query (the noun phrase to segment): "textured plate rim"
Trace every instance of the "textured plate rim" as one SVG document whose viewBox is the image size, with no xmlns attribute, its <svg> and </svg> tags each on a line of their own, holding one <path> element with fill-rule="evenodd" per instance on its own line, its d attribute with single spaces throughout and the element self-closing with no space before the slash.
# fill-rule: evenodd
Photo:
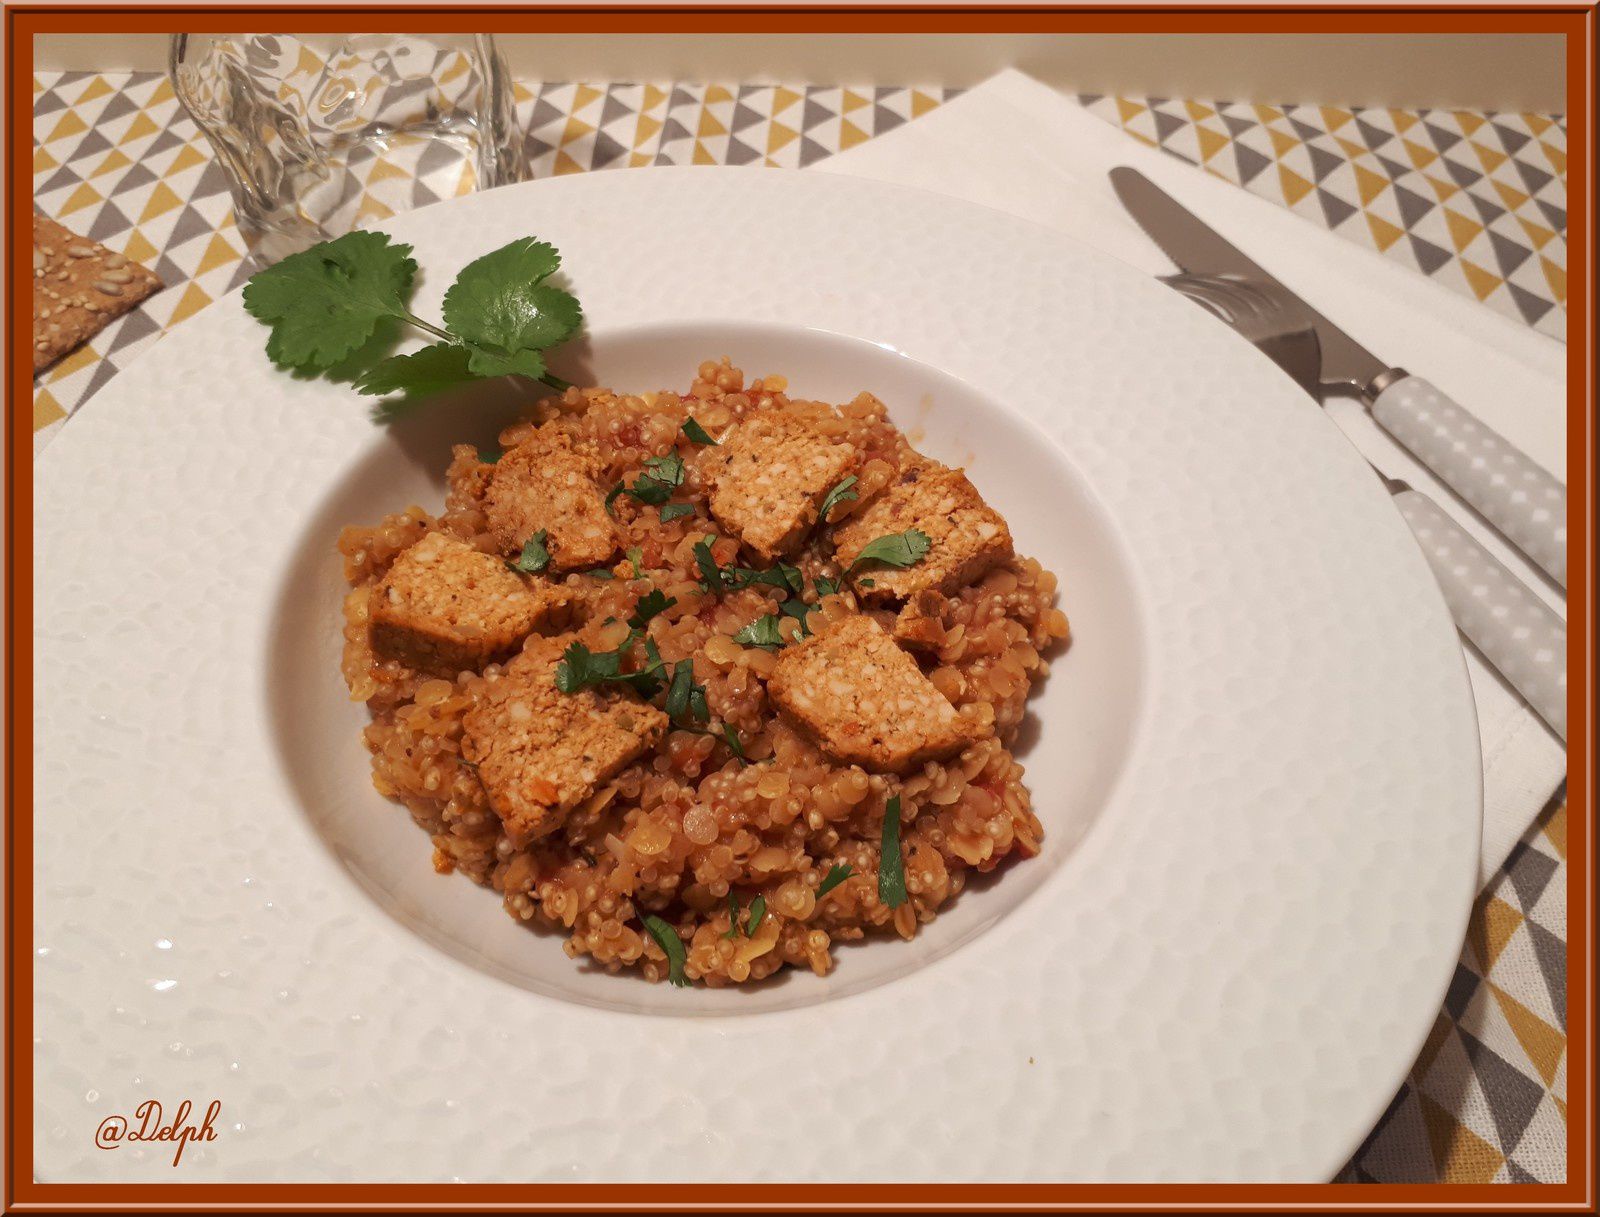
<svg viewBox="0 0 1600 1217">
<path fill-rule="evenodd" d="M 694 193 L 710 196 L 746 195 L 765 192 L 776 201 L 779 195 L 797 193 L 849 204 L 881 223 L 892 211 L 908 211 L 932 223 L 939 217 L 953 216 L 994 238 L 1001 223 L 997 213 L 989 213 L 931 195 L 849 179 L 777 172 L 758 175 L 766 180 L 759 187 L 753 183 L 745 170 L 708 171 L 696 170 L 659 170 L 622 183 L 592 181 L 587 177 L 554 180 L 471 198 L 398 219 L 385 227 L 418 243 L 419 251 L 427 248 L 432 235 L 428 230 L 449 207 L 464 219 L 476 208 L 482 214 L 498 214 L 501 226 L 511 222 L 506 213 L 512 209 L 505 195 L 516 192 L 519 198 L 548 201 L 553 205 L 558 194 L 565 194 L 570 201 L 590 199 L 598 204 L 601 190 L 647 197 L 682 198 L 692 177 Z M 152 390 L 159 379 L 157 370 L 175 354 L 195 349 L 206 332 L 240 333 L 235 298 L 219 302 L 155 349 L 157 353 L 147 356 L 118 378 L 88 415 L 78 420 L 48 450 L 36 469 L 36 500 L 40 508 L 38 528 L 45 530 L 44 538 L 67 542 L 80 540 L 71 519 L 48 511 L 53 502 L 58 505 L 74 466 L 70 462 L 77 448 L 100 442 L 130 442 L 136 435 L 113 422 L 113 411 L 138 409 L 133 403 L 121 400 Z M 1352 512 L 1368 523 L 1384 519 L 1388 533 L 1380 538 L 1390 558 L 1397 560 L 1410 581 L 1410 590 L 1422 596 L 1422 602 L 1411 607 L 1427 620 L 1421 634 L 1432 636 L 1435 662 L 1445 653 L 1440 643 L 1446 635 L 1454 642 L 1442 604 L 1431 584 L 1417 578 L 1426 571 L 1415 552 L 1405 556 L 1399 522 L 1378 509 L 1376 494 L 1355 492 L 1355 458 L 1335 445 L 1332 424 L 1320 418 L 1314 423 L 1299 418 L 1296 428 L 1328 428 L 1319 442 L 1326 448 L 1325 466 L 1345 466 L 1334 481 L 1348 483 L 1355 495 L 1351 504 Z M 1051 257 L 1115 285 L 1117 290 L 1147 295 L 1140 301 L 1156 315 L 1162 331 L 1196 337 L 1203 346 L 1221 338 L 1176 312 L 1164 309 L 1165 301 L 1134 272 L 1092 251 L 1087 251 L 1054 234 L 1005 218 L 1003 225 L 1015 241 L 1035 249 L 1047 248 Z M 1459 787 L 1455 792 L 1463 802 L 1478 783 L 1476 731 L 1470 733 L 1470 749 L 1462 725 L 1471 726 L 1470 697 L 1467 692 L 1464 666 L 1456 647 L 1454 661 L 1457 704 L 1443 708 L 1451 718 L 1449 734 L 1454 733 L 1453 760 L 1460 771 L 1453 776 Z M 1217 356 L 1254 394 L 1287 399 L 1287 389 L 1275 383 L 1249 353 L 1234 351 L 1217 341 Z M 41 654 L 41 679 L 36 694 L 41 723 L 48 723 L 52 715 L 60 717 L 60 705 L 55 699 L 60 689 L 44 689 L 44 677 L 55 669 L 49 645 L 57 640 L 46 627 L 35 630 Z M 1258 1164 L 1270 1175 L 1286 1169 L 1291 1175 L 1321 1169 L 1312 1162 L 1332 1162 L 1332 1149 L 1353 1150 L 1366 1126 L 1362 1126 L 1353 1142 L 1324 1147 L 1319 1154 L 1291 1156 L 1275 1164 L 1265 1161 Z M 52 596 L 64 589 L 58 579 L 65 577 L 70 586 L 72 576 L 62 576 L 47 566 L 39 582 L 37 604 L 46 609 L 62 607 Z M 1475 870 L 1477 825 L 1459 825 L 1460 838 L 1454 846 L 1459 865 L 1467 852 L 1462 846 L 1469 826 L 1471 830 L 1471 857 L 1461 870 Z M 1375 1120 L 1389 1094 L 1377 1094 L 1360 1104 L 1351 1100 L 1344 1115 L 1347 1121 L 1354 1106 L 1370 1110 L 1370 1119 Z M 1434 938 L 1442 937 L 1440 927 L 1456 919 L 1463 927 L 1470 904 L 1470 887 L 1466 887 L 1457 917 L 1436 918 Z M 950 959 L 909 979 L 912 986 L 931 973 L 950 973 Z M 48 752 L 38 757 L 40 777 L 59 775 L 59 768 L 52 769 Z M 1118 1166 L 1108 1158 L 1093 1173 L 1095 1177 L 1115 1177 Z M 41 984 L 38 1011 L 51 1001 L 47 984 Z M 1438 1000 L 1425 1011 L 1412 1013 L 1414 1021 L 1433 1016 Z M 43 903 L 36 906 L 36 913 L 60 914 L 60 908 L 47 909 Z M 40 840 L 47 839 L 48 822 L 40 818 Z M 1402 1064 L 1389 1082 L 1397 1085 L 1406 1067 Z M 1472 795 L 1474 813 L 1481 804 L 1481 795 Z M 1442 1000 L 1444 983 L 1440 982 L 1434 997 Z M 38 732 L 39 747 L 45 742 L 46 730 Z M 1430 987 L 1413 985 L 1413 996 Z M 438 286 L 425 286 L 423 294 L 437 292 Z M 47 883 L 42 881 L 39 888 L 41 902 Z M 984 968 L 975 968 L 975 975 L 980 981 Z M 907 352 L 925 358 L 926 350 Z M 589 292 L 579 284 L 587 302 Z M 305 400 L 297 389 L 296 400 Z M 55 859 L 46 856 L 46 867 Z M 814 1008 L 827 1012 L 829 1006 Z"/>
</svg>

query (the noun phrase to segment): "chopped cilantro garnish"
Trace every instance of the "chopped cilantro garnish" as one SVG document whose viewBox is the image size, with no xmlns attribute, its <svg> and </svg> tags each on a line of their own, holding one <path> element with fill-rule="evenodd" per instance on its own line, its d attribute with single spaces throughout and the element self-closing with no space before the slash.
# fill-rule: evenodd
<svg viewBox="0 0 1600 1217">
<path fill-rule="evenodd" d="M 768 614 L 753 621 L 733 635 L 733 640 L 741 645 L 768 648 L 778 648 L 784 645 L 786 641 L 779 630 L 780 617 L 776 614 Z"/>
<path fill-rule="evenodd" d="M 653 915 L 644 915 L 641 920 L 651 936 L 666 955 L 669 966 L 668 980 L 674 986 L 685 987 L 691 984 L 684 972 L 687 956 L 684 944 L 674 928 L 661 917 Z"/>
<path fill-rule="evenodd" d="M 598 567 L 589 570 L 578 572 L 600 580 L 611 580 L 615 578 L 615 574 L 610 568 Z"/>
<path fill-rule="evenodd" d="M 740 761 L 748 763 L 748 759 L 737 733 L 731 724 L 724 722 L 722 730 L 723 737 L 731 750 Z"/>
<path fill-rule="evenodd" d="M 768 568 L 752 568 L 735 566 L 719 567 L 712 552 L 711 545 L 715 538 L 707 537 L 694 546 L 696 562 L 701 574 L 702 585 L 708 590 L 735 590 L 758 585 L 773 586 L 789 592 L 797 597 L 803 593 L 805 579 L 797 567 L 779 562 Z"/>
<path fill-rule="evenodd" d="M 661 688 L 661 673 L 665 667 L 653 640 L 645 639 L 646 665 L 635 672 L 622 672 L 623 660 L 640 635 L 638 630 L 633 630 L 615 651 L 594 653 L 582 642 L 574 642 L 568 646 L 556 668 L 555 683 L 558 690 L 567 694 L 609 683 L 629 685 L 645 697 L 651 696 Z"/>
<path fill-rule="evenodd" d="M 660 514 L 661 521 L 666 522 L 686 516 L 692 516 L 696 509 L 693 503 L 667 503 L 661 507 Z"/>
<path fill-rule="evenodd" d="M 818 887 L 815 893 L 815 899 L 819 901 L 836 887 L 850 877 L 853 873 L 852 868 L 847 865 L 835 864 L 830 869 Z"/>
<path fill-rule="evenodd" d="M 743 931 L 745 937 L 753 937 L 766 913 L 766 902 L 763 895 L 757 895 L 749 906 L 747 919 Z"/>
<path fill-rule="evenodd" d="M 519 557 L 506 563 L 512 568 L 524 573 L 537 573 L 543 571 L 549 564 L 551 557 L 546 544 L 547 538 L 547 530 L 538 530 L 524 544 Z"/>
<path fill-rule="evenodd" d="M 856 500 L 858 495 L 854 488 L 859 479 L 854 475 L 849 475 L 829 490 L 822 503 L 818 516 L 818 521 L 826 525 L 831 509 L 841 503 Z"/>
<path fill-rule="evenodd" d="M 879 899 L 891 909 L 898 907 L 906 901 L 905 877 L 900 847 L 901 826 L 900 821 L 901 801 L 898 795 L 889 798 L 885 809 L 878 881 Z"/>
<path fill-rule="evenodd" d="M 703 538 L 693 546 L 693 553 L 700 573 L 703 587 L 707 590 L 718 590 L 724 585 L 722 572 L 712 552 L 712 546 L 717 537 L 712 535 Z"/>
<path fill-rule="evenodd" d="M 685 658 L 675 665 L 671 682 L 668 688 L 665 707 L 667 715 L 676 723 L 686 726 L 691 723 L 708 721 L 709 717 L 705 686 L 694 681 L 693 660 Z"/>
<path fill-rule="evenodd" d="M 840 586 L 840 581 L 823 578 L 817 578 L 813 585 L 819 600 L 827 596 L 837 594 Z"/>
<path fill-rule="evenodd" d="M 731 889 L 728 896 L 728 909 L 730 928 L 721 937 L 725 940 L 731 940 L 737 936 L 739 929 L 739 916 L 740 908 L 737 895 Z"/>
<path fill-rule="evenodd" d="M 632 567 L 634 579 L 641 578 L 643 571 L 642 563 L 643 557 L 642 547 L 634 546 L 627 549 L 626 556 Z"/>
<path fill-rule="evenodd" d="M 667 596 L 658 589 L 653 588 L 637 601 L 634 614 L 628 619 L 628 625 L 637 630 L 642 630 L 654 616 L 677 604 L 676 598 Z"/>
<path fill-rule="evenodd" d="M 480 463 L 489 464 L 495 464 L 503 457 L 503 451 L 499 449 L 480 449 L 478 457 Z"/>
<path fill-rule="evenodd" d="M 691 417 L 684 422 L 681 427 L 682 432 L 692 443 L 703 446 L 717 446 L 717 441 L 709 435 L 698 421 Z"/>
<path fill-rule="evenodd" d="M 928 553 L 932 543 L 926 534 L 915 528 L 904 532 L 878 537 L 864 546 L 851 564 L 850 573 L 867 563 L 875 563 L 885 566 L 902 569 L 912 566 Z"/>
<path fill-rule="evenodd" d="M 682 459 L 674 452 L 664 456 L 648 458 L 643 462 L 646 472 L 640 475 L 630 487 L 620 482 L 606 495 L 605 505 L 608 512 L 617 497 L 625 493 L 640 503 L 659 506 L 666 503 L 675 489 L 682 484 L 684 477 L 684 467 Z"/>
</svg>

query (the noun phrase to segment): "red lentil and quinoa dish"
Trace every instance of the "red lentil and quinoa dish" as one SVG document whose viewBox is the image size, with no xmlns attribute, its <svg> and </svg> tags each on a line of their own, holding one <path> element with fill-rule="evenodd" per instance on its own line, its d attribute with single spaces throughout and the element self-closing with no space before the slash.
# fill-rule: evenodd
<svg viewBox="0 0 1600 1217">
<path fill-rule="evenodd" d="M 978 874 L 1039 852 L 1042 832 L 1011 745 L 1048 651 L 1069 634 L 1052 573 L 1014 551 L 1009 528 L 963 473 L 917 453 L 870 393 L 838 406 L 788 397 L 782 376 L 749 381 L 725 360 L 703 363 L 687 392 L 628 394 L 568 387 L 500 436 L 500 452 L 455 447 L 442 515 L 413 507 L 369 527 L 347 527 L 339 541 L 348 580 L 343 671 L 354 699 L 367 702 L 374 783 L 432 836 L 437 871 L 457 871 L 500 893 L 511 917 L 564 933 L 567 954 L 650 979 L 719 986 L 757 981 L 791 965 L 827 974 L 835 946 L 878 934 L 912 938 Z"/>
</svg>

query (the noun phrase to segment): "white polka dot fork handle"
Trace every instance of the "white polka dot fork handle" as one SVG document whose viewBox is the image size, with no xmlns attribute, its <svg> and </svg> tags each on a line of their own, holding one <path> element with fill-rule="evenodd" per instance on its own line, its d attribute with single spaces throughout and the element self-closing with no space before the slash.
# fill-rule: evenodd
<svg viewBox="0 0 1600 1217">
<path fill-rule="evenodd" d="M 1536 463 L 1420 377 L 1396 369 L 1379 377 L 1372 385 L 1372 416 L 1394 437 L 1565 589 L 1567 578 L 1566 493 L 1564 486 Z"/>
<path fill-rule="evenodd" d="M 1420 543 L 1459 629 L 1565 743 L 1567 732 L 1567 641 L 1564 621 L 1426 495 L 1408 488 L 1396 491 L 1393 499 Z"/>
</svg>

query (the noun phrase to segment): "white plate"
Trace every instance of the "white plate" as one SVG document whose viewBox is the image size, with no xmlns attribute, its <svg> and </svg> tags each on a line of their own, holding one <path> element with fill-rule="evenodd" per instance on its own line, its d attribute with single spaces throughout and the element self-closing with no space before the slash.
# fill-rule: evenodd
<svg viewBox="0 0 1600 1217">
<path fill-rule="evenodd" d="M 427 839 L 368 787 L 360 723 L 339 682 L 337 527 L 416 502 L 437 508 L 449 441 L 489 437 L 506 405 L 443 407 L 388 433 L 349 390 L 275 373 L 236 296 L 218 302 L 122 374 L 37 462 L 36 1167 L 45 1180 L 176 1179 L 164 1147 L 95 1148 L 95 1126 L 147 1098 L 222 1102 L 218 1140 L 185 1151 L 183 1180 L 1325 1180 L 1382 1112 L 1442 1002 L 1473 895 L 1480 813 L 1477 735 L 1458 642 L 1422 559 L 1375 479 L 1322 412 L 1205 313 L 1121 264 L 998 214 L 863 181 L 775 171 L 672 169 L 574 176 L 475 196 L 392 221 L 425 270 L 417 311 L 428 316 L 461 264 L 529 231 L 557 243 L 592 324 L 560 370 L 635 389 L 683 384 L 708 355 L 791 376 L 797 392 L 842 398 L 871 387 L 936 455 L 965 462 L 1027 550 L 1061 573 L 1076 637 L 1036 699 L 1028 778 L 1048 833 L 1044 855 L 967 894 L 914 942 L 848 948 L 830 979 L 795 974 L 751 993 L 682 991 L 583 970 L 501 914 L 494 894 L 431 872 Z"/>
</svg>

